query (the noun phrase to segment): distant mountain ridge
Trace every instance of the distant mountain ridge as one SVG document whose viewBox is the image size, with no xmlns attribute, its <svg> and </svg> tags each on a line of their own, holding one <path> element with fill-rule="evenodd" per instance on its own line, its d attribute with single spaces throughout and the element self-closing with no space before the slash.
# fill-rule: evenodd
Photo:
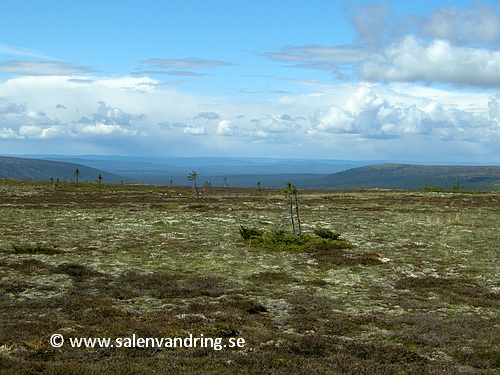
<svg viewBox="0 0 500 375">
<path fill-rule="evenodd" d="M 263 188 L 281 188 L 285 181 L 312 178 L 319 178 L 337 172 L 374 163 L 370 161 L 332 160 L 326 159 L 246 157 L 143 157 L 92 155 L 65 156 L 59 155 L 31 155 L 30 157 L 47 160 L 68 162 L 86 165 L 120 175 L 137 182 L 148 184 L 166 185 L 172 181 L 173 185 L 190 185 L 187 175 L 194 170 L 199 174 L 199 183 L 203 184 L 207 182 L 214 186 L 225 186 L 226 182 L 233 187 L 255 187 L 259 181 Z"/>
<path fill-rule="evenodd" d="M 435 186 L 450 190 L 454 189 L 467 190 L 500 190 L 500 166 L 462 166 L 424 165 L 389 163 L 367 165 L 362 162 L 339 160 L 283 159 L 261 158 L 152 158 L 114 157 L 87 156 L 77 157 L 45 156 L 46 159 L 21 158 L 0 156 L 0 178 L 12 178 L 44 180 L 55 178 L 71 180 L 77 166 L 81 175 L 81 180 L 95 181 L 100 173 L 104 182 L 112 183 L 129 182 L 163 185 L 188 185 L 193 183 L 187 179 L 188 173 L 194 170 L 199 174 L 198 185 L 241 187 L 256 187 L 259 182 L 262 188 L 282 188 L 288 180 L 300 189 L 332 189 L 339 190 L 385 188 L 390 189 L 419 190 L 426 186 L 430 187 Z"/>
<path fill-rule="evenodd" d="M 50 178 L 63 180 L 64 179 L 71 180 L 77 167 L 78 168 L 81 181 L 95 181 L 100 174 L 104 182 L 111 183 L 118 183 L 127 179 L 122 176 L 93 168 L 80 164 L 34 159 L 0 156 L 0 178 L 30 179 L 37 180 L 49 180 Z"/>
<path fill-rule="evenodd" d="M 399 164 L 378 164 L 351 169 L 315 179 L 308 180 L 307 184 L 309 188 L 324 189 L 346 189 L 381 188 L 411 190 L 419 190 L 426 186 L 430 187 L 434 186 L 450 190 L 454 189 L 471 190 L 495 190 L 500 189 L 500 166 L 458 166 Z"/>
</svg>

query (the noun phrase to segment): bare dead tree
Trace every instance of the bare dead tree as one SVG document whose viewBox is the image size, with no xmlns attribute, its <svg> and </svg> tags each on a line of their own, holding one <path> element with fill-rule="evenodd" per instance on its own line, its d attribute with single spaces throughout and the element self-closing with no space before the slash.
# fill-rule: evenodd
<svg viewBox="0 0 500 375">
<path fill-rule="evenodd" d="M 289 200 L 290 206 L 290 217 L 293 235 L 296 233 L 295 223 L 295 219 L 297 222 L 297 231 L 298 235 L 301 235 L 301 223 L 299 213 L 298 195 L 298 191 L 294 185 L 289 181 L 288 181 L 285 188 L 282 190 L 282 194 Z M 295 206 L 295 216 L 294 213 L 294 204 Z"/>
</svg>

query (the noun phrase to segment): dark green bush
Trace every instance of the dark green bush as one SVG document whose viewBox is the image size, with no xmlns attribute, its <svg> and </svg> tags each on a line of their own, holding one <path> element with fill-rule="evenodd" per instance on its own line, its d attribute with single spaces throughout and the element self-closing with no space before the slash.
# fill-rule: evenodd
<svg viewBox="0 0 500 375">
<path fill-rule="evenodd" d="M 442 192 L 446 191 L 446 189 L 440 186 L 430 186 L 426 184 L 426 185 L 423 186 L 421 190 L 425 192 Z"/>
<path fill-rule="evenodd" d="M 58 254 L 62 252 L 62 251 L 52 247 L 46 247 L 39 243 L 34 245 L 32 244 L 26 243 L 28 244 L 11 244 L 13 249 L 14 253 L 21 254 Z"/>
<path fill-rule="evenodd" d="M 244 240 L 248 240 L 262 237 L 263 233 L 262 231 L 256 228 L 251 228 L 243 226 L 240 226 L 239 231 L 241 236 Z"/>
<path fill-rule="evenodd" d="M 267 232 L 261 232 L 261 235 L 249 239 L 247 242 L 254 246 L 260 246 L 264 247 L 268 249 L 287 250 L 295 250 L 299 251 L 303 250 L 310 245 L 311 237 L 307 235 L 297 235 L 289 233 L 283 230 L 272 230 Z"/>
<path fill-rule="evenodd" d="M 306 234 L 299 235 L 290 233 L 283 230 L 273 230 L 265 232 L 255 228 L 247 228 L 243 226 L 240 226 L 240 233 L 242 238 L 250 244 L 257 247 L 260 246 L 270 249 L 298 251 L 315 250 L 318 245 L 326 244 L 340 248 L 349 248 L 354 247 L 353 245 L 344 240 L 338 240 L 340 234 L 335 233 L 328 230 L 319 231 L 324 237 L 317 238 Z"/>
<path fill-rule="evenodd" d="M 33 244 L 23 244 L 15 245 L 17 244 L 12 244 L 13 249 L 15 253 L 37 253 L 42 251 L 43 249 L 41 244 L 31 245 Z"/>
<path fill-rule="evenodd" d="M 336 233 L 328 229 L 322 228 L 318 228 L 314 230 L 314 234 L 315 234 L 321 238 L 325 239 L 336 240 L 340 237 L 340 233 Z"/>
</svg>

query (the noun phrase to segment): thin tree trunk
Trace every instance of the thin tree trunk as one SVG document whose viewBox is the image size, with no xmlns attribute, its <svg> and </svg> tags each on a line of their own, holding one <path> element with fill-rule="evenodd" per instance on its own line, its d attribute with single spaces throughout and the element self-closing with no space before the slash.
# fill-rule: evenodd
<svg viewBox="0 0 500 375">
<path fill-rule="evenodd" d="M 298 197 L 296 192 L 294 192 L 295 202 L 295 206 L 297 219 L 298 227 L 298 231 L 299 237 L 301 234 L 301 223 L 299 213 Z"/>
<path fill-rule="evenodd" d="M 293 234 L 295 234 L 295 225 L 293 211 L 293 200 L 291 195 L 290 197 L 290 208 L 291 222 L 292 226 Z"/>
</svg>

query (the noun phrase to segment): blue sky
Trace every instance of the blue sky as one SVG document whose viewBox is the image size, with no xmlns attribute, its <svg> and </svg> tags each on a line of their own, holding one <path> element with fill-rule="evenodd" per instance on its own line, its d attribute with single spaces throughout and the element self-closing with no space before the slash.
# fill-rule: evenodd
<svg viewBox="0 0 500 375">
<path fill-rule="evenodd" d="M 500 3 L 496 1 L 385 1 L 267 0 L 83 1 L 4 0 L 0 1 L 0 154 L 104 154 L 150 156 L 241 156 L 292 157 L 449 163 L 458 162 L 500 164 L 500 108 L 498 94 L 500 86 Z"/>
</svg>

